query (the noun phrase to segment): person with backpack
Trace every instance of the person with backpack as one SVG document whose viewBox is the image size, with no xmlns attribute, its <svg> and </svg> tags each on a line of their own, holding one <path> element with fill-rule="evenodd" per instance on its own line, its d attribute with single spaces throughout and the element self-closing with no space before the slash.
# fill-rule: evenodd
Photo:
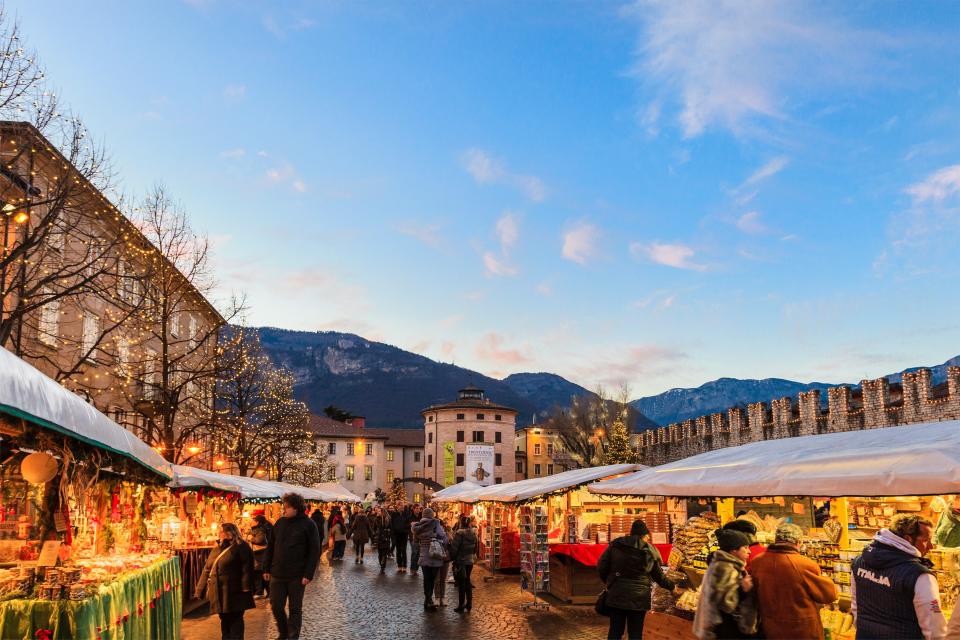
<svg viewBox="0 0 960 640">
<path fill-rule="evenodd" d="M 448 540 L 447 536 L 441 524 L 435 517 L 435 512 L 429 507 L 423 510 L 423 518 L 413 525 L 413 531 L 419 543 L 420 549 L 419 565 L 423 572 L 424 611 L 436 611 L 438 607 L 434 604 L 433 597 L 438 572 L 446 560 L 446 547 Z"/>
<path fill-rule="evenodd" d="M 458 594 L 458 607 L 453 610 L 458 613 L 470 612 L 472 608 L 473 591 L 471 577 L 478 541 L 477 530 L 473 528 L 470 516 L 465 515 L 460 518 L 459 527 L 453 536 L 450 546 L 450 553 Z"/>
<path fill-rule="evenodd" d="M 651 591 L 653 582 L 668 590 L 676 590 L 676 585 L 664 576 L 662 569 L 662 559 L 659 552 L 650 542 L 650 532 L 644 521 L 637 518 L 632 525 L 630 535 L 614 539 L 600 557 L 597 567 L 600 579 L 606 584 L 602 607 L 598 604 L 610 618 L 608 640 L 620 640 L 626 630 L 630 640 L 642 639 L 644 619 L 651 606 Z"/>
</svg>

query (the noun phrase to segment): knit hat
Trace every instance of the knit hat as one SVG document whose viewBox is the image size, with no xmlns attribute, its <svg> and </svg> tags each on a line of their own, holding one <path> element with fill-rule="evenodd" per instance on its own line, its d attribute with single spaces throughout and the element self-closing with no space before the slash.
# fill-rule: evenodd
<svg viewBox="0 0 960 640">
<path fill-rule="evenodd" d="M 650 533 L 649 529 L 645 522 L 640 519 L 636 519 L 632 524 L 630 535 L 635 536 L 643 537 Z"/>
<path fill-rule="evenodd" d="M 428 507 L 423 510 L 422 514 L 424 518 L 431 519 L 435 517 L 435 513 L 433 509 L 429 507 Z"/>
<path fill-rule="evenodd" d="M 750 538 L 743 532 L 731 529 L 721 529 L 716 532 L 719 549 L 725 552 L 729 552 L 734 551 L 742 547 L 746 547 L 750 546 Z"/>
<path fill-rule="evenodd" d="M 757 527 L 751 522 L 744 520 L 736 519 L 725 524 L 722 528 L 725 530 L 732 530 L 741 532 L 747 535 L 753 545 L 756 541 Z"/>
<path fill-rule="evenodd" d="M 789 523 L 783 523 L 778 526 L 775 535 L 776 542 L 782 542 L 792 544 L 797 544 L 802 540 L 803 532 L 801 528 L 795 524 Z"/>
</svg>

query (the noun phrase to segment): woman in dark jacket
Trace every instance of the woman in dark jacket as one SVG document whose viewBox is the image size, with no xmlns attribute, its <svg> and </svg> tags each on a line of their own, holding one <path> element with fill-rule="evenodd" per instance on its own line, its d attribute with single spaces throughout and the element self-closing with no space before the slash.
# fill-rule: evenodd
<svg viewBox="0 0 960 640">
<path fill-rule="evenodd" d="M 244 632 L 244 611 L 255 607 L 252 590 L 254 583 L 254 557 L 250 546 L 243 540 L 237 525 L 230 523 L 223 523 L 220 528 L 219 537 L 220 541 L 210 554 L 198 582 L 197 598 L 206 599 L 209 603 L 211 612 L 219 614 L 221 622 L 221 632 L 223 640 L 243 640 Z"/>
<path fill-rule="evenodd" d="M 269 583 L 262 579 L 265 571 L 263 564 L 266 551 L 272 537 L 273 529 L 272 525 L 265 517 L 263 511 L 255 511 L 254 515 L 255 525 L 251 527 L 249 541 L 254 557 L 255 581 L 254 598 L 263 597 L 264 592 L 269 596 Z"/>
<path fill-rule="evenodd" d="M 393 543 L 393 538 L 391 526 L 391 519 L 389 514 L 385 508 L 378 508 L 375 512 L 373 520 L 373 535 L 378 552 L 378 557 L 381 573 L 385 572 L 388 556 Z"/>
<path fill-rule="evenodd" d="M 597 565 L 601 580 L 607 585 L 606 604 L 609 611 L 610 621 L 608 640 L 620 640 L 627 627 L 629 640 L 641 640 L 645 614 L 651 607 L 652 581 L 671 591 L 677 587 L 663 575 L 661 566 L 662 560 L 658 551 L 649 541 L 649 531 L 643 520 L 634 520 L 630 535 L 615 539 L 602 554 Z"/>
<path fill-rule="evenodd" d="M 363 511 L 359 511 L 354 514 L 349 526 L 348 537 L 353 540 L 355 551 L 355 564 L 363 564 L 365 546 L 368 542 L 371 536 L 371 525 L 367 514 Z"/>
<path fill-rule="evenodd" d="M 471 517 L 465 515 L 460 518 L 459 526 L 451 542 L 451 560 L 454 570 L 454 576 L 458 590 L 458 607 L 453 610 L 458 613 L 469 612 L 472 608 L 472 588 L 471 577 L 478 541 L 477 531 L 471 525 Z"/>
</svg>

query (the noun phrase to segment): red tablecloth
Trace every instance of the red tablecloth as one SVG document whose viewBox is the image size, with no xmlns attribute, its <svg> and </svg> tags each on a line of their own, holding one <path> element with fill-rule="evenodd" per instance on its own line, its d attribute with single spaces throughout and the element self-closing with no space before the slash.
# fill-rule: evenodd
<svg viewBox="0 0 960 640">
<path fill-rule="evenodd" d="M 556 554 L 566 555 L 587 566 L 596 566 L 602 553 L 605 551 L 608 545 L 605 543 L 601 544 L 549 544 L 549 553 Z M 655 544 L 662 558 L 663 563 L 666 563 L 672 548 L 672 544 Z"/>
</svg>

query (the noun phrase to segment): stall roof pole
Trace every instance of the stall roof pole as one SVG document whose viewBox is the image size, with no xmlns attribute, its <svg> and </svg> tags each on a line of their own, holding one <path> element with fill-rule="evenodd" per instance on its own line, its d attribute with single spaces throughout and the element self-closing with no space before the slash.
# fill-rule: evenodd
<svg viewBox="0 0 960 640">
<path fill-rule="evenodd" d="M 834 515 L 834 504 L 837 511 L 836 515 L 841 526 L 841 531 L 839 543 L 841 549 L 849 549 L 849 520 L 848 501 L 846 497 L 842 497 L 834 500 L 831 504 L 831 515 Z"/>
</svg>

